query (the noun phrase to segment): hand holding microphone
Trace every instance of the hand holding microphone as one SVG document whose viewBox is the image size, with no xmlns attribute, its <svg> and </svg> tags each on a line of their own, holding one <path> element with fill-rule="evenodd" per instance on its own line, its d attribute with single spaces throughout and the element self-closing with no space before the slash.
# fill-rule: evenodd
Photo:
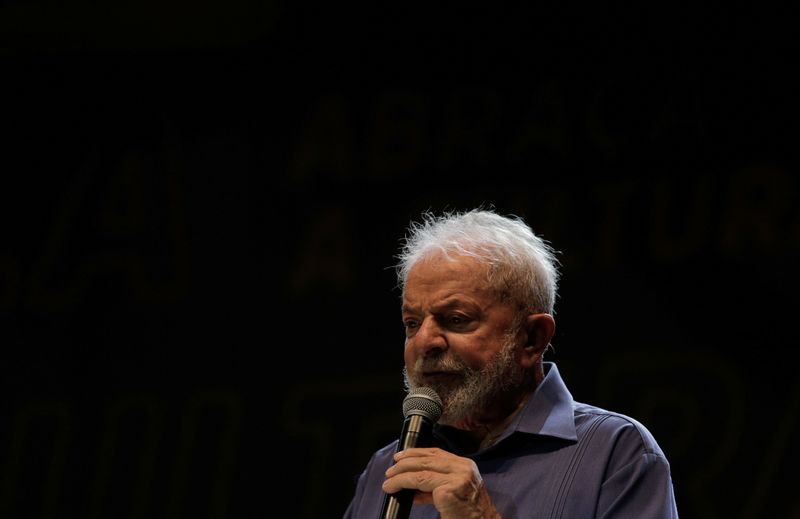
<svg viewBox="0 0 800 519">
<path fill-rule="evenodd" d="M 420 387 L 410 392 L 404 399 L 403 404 L 404 421 L 399 441 L 398 452 L 409 448 L 430 446 L 433 426 L 441 416 L 443 409 L 442 401 L 435 391 L 426 387 Z M 414 489 L 402 489 L 395 493 L 386 495 L 379 519 L 404 519 L 409 517 L 415 491 Z"/>
<path fill-rule="evenodd" d="M 478 467 L 472 459 L 459 456 L 438 448 L 419 448 L 431 446 L 433 426 L 442 414 L 442 401 L 432 389 L 423 387 L 413 391 L 404 399 L 403 408 L 405 418 L 394 465 L 388 469 L 384 489 L 387 493 L 379 519 L 408 519 L 416 493 L 419 503 L 434 504 L 442 519 L 460 519 L 467 517 L 500 518 L 484 485 Z M 418 472 L 425 472 L 424 478 L 418 477 Z M 432 492 L 438 490 L 435 498 Z"/>
</svg>

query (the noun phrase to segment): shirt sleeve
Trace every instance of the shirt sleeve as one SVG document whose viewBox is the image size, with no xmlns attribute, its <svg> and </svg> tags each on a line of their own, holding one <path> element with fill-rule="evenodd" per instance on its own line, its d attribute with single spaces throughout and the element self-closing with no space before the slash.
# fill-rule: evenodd
<svg viewBox="0 0 800 519">
<path fill-rule="evenodd" d="M 348 506 L 343 515 L 343 519 L 358 519 L 358 507 L 362 500 L 364 489 L 363 481 L 366 474 L 366 469 L 358 478 L 355 492 Z"/>
<path fill-rule="evenodd" d="M 617 463 L 611 465 L 611 469 L 601 487 L 596 517 L 602 519 L 617 519 L 635 517 L 639 519 L 677 519 L 678 516 L 669 463 L 660 448 L 649 446 L 646 438 L 643 446 L 640 434 L 644 432 L 645 436 L 650 436 L 646 431 L 634 427 L 628 429 L 624 435 L 628 437 L 628 441 L 622 440 L 617 445 Z"/>
<path fill-rule="evenodd" d="M 384 493 L 381 486 L 385 478 L 384 472 L 391 464 L 391 457 L 396 448 L 397 440 L 395 442 L 375 452 L 355 482 L 355 488 L 353 496 L 343 515 L 343 519 L 361 519 L 367 517 L 377 517 L 383 504 Z"/>
</svg>

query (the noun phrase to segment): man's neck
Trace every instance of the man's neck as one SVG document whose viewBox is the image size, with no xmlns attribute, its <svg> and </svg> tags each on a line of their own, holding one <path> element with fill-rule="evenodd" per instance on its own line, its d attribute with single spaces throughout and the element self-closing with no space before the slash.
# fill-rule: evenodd
<svg viewBox="0 0 800 519">
<path fill-rule="evenodd" d="M 533 393 L 528 392 L 519 396 L 502 416 L 498 418 L 495 410 L 494 415 L 484 415 L 480 418 L 470 417 L 450 426 L 457 431 L 458 442 L 462 448 L 469 452 L 475 452 L 486 448 L 493 444 L 513 421 Z"/>
</svg>

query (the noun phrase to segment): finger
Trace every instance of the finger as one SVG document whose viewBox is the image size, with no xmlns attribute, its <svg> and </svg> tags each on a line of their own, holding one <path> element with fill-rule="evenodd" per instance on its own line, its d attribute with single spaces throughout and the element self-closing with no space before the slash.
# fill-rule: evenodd
<svg viewBox="0 0 800 519">
<path fill-rule="evenodd" d="M 443 473 L 460 473 L 471 474 L 476 468 L 474 463 L 471 459 L 459 457 L 444 451 L 437 451 L 439 452 L 417 455 L 421 453 L 415 453 L 411 455 L 399 457 L 398 461 L 387 470 L 385 474 L 388 478 L 400 473 L 416 471 L 431 471 Z"/>
<path fill-rule="evenodd" d="M 395 453 L 393 457 L 395 461 L 405 458 L 414 457 L 436 456 L 440 455 L 445 456 L 456 456 L 439 448 L 421 448 L 417 447 L 415 448 L 409 448 Z"/>
<path fill-rule="evenodd" d="M 404 472 L 398 473 L 390 477 L 385 480 L 382 487 L 385 492 L 391 494 L 403 489 L 411 489 L 423 492 L 433 492 L 434 489 L 449 482 L 448 475 L 440 472 L 430 471 L 414 471 L 412 472 Z"/>
</svg>

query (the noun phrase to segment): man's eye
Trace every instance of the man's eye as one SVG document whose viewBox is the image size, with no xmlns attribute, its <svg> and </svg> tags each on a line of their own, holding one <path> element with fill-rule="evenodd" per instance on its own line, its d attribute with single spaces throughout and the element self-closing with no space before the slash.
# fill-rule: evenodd
<svg viewBox="0 0 800 519">
<path fill-rule="evenodd" d="M 466 324 L 467 320 L 464 316 L 458 315 L 452 315 L 448 318 L 448 322 L 452 325 L 461 325 Z"/>
<path fill-rule="evenodd" d="M 418 322 L 414 320 L 405 320 L 404 323 L 404 327 L 407 329 L 412 329 L 418 327 Z"/>
</svg>

